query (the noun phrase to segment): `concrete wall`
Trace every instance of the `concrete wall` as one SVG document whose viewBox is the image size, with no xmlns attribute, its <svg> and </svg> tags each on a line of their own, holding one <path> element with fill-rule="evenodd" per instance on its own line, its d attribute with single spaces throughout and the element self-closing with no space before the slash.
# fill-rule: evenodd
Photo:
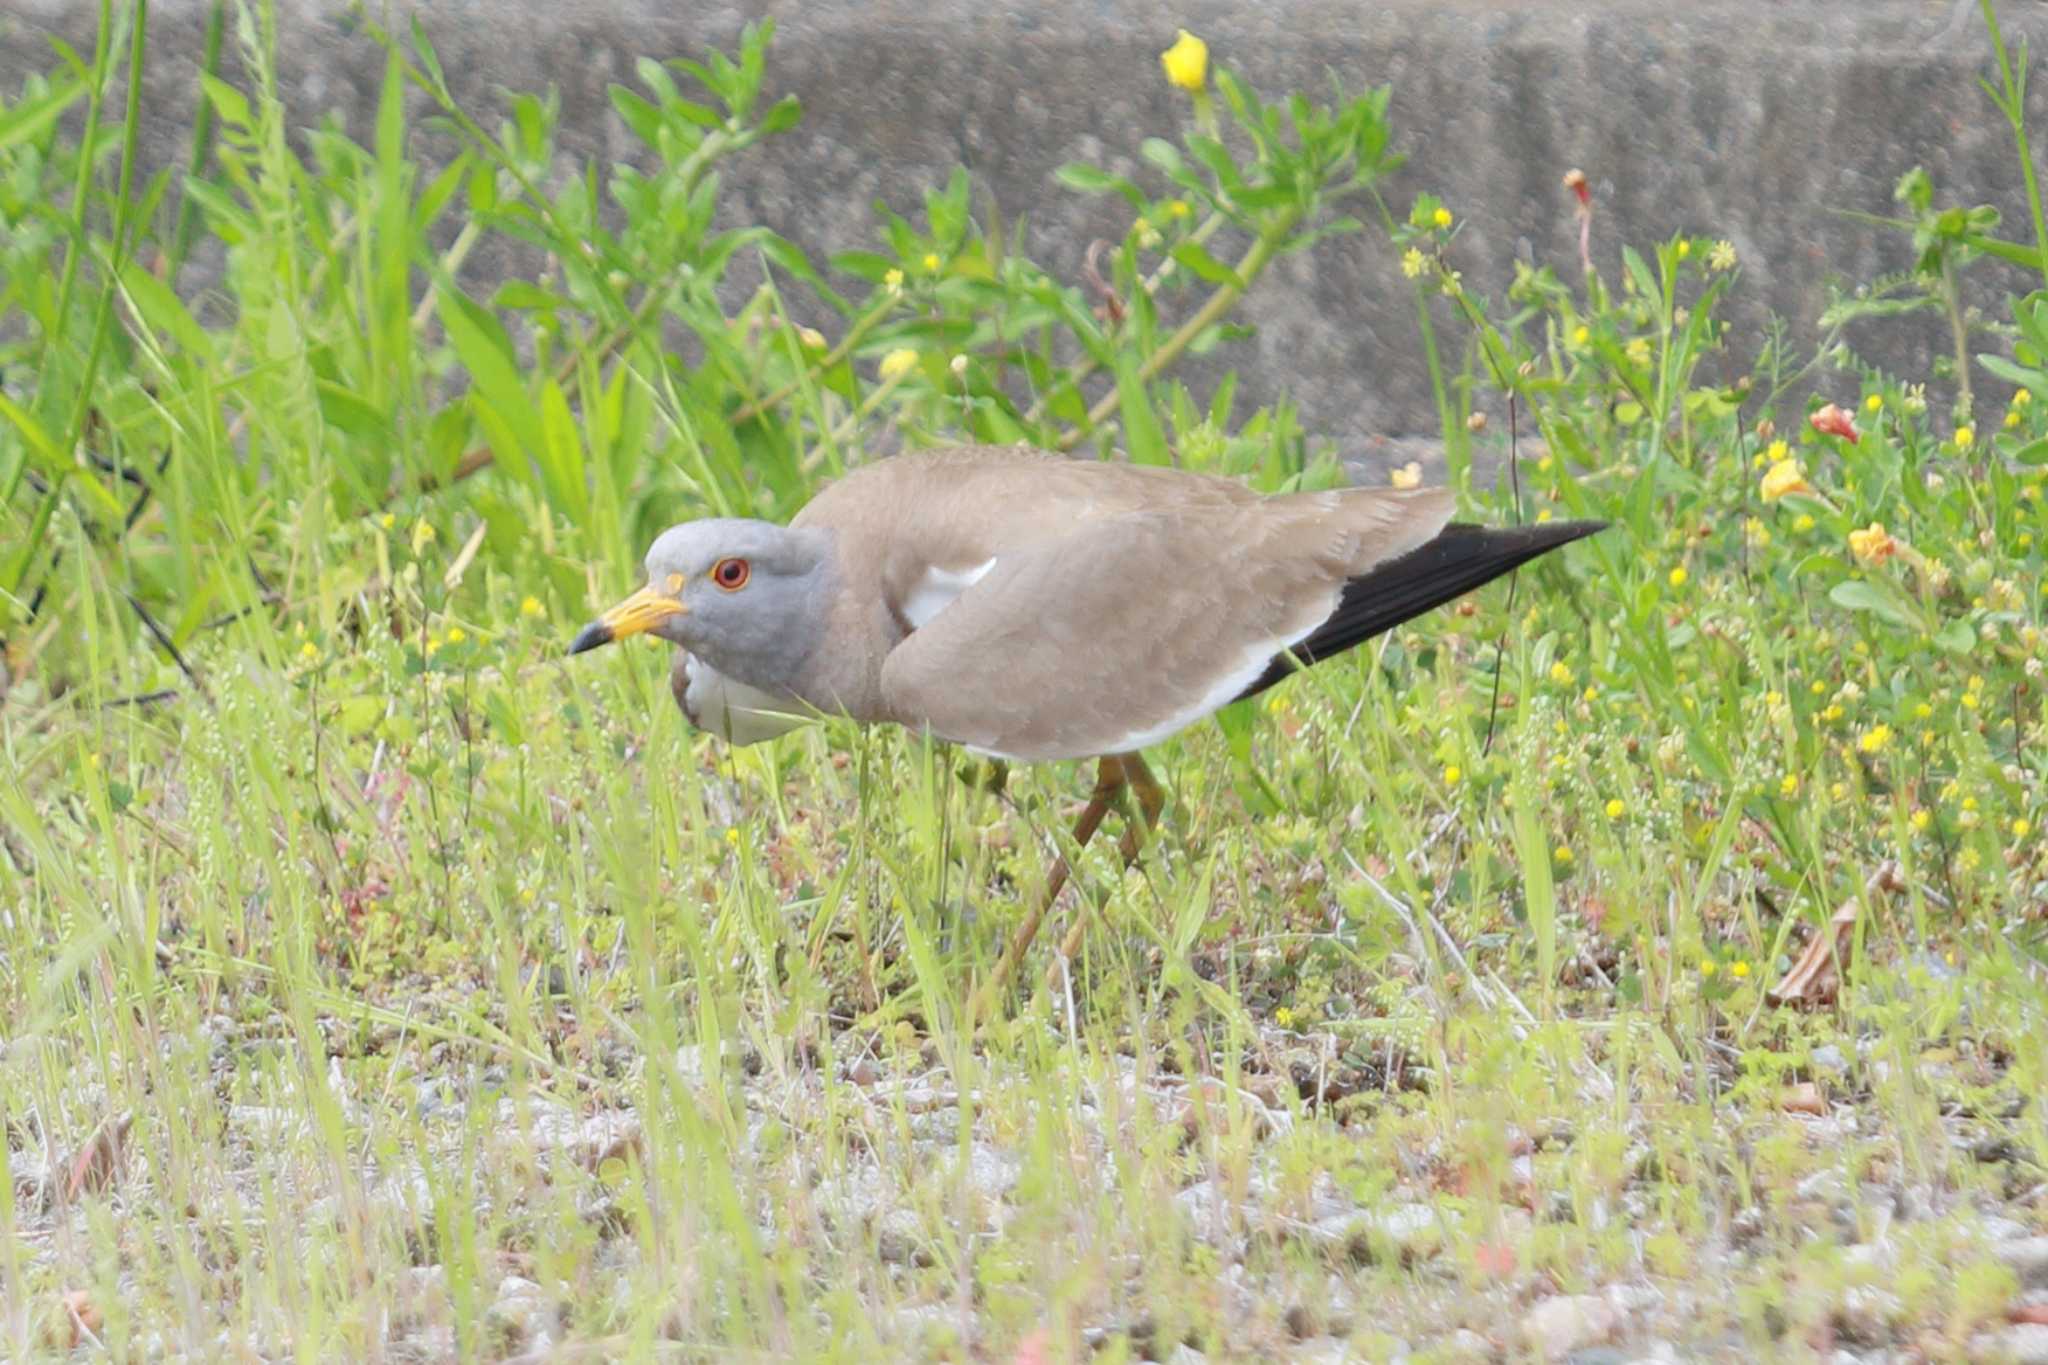
<svg viewBox="0 0 2048 1365">
<path fill-rule="evenodd" d="M 1052 168 L 1076 157 L 1141 177 L 1140 139 L 1175 131 L 1187 102 L 1161 80 L 1156 55 L 1186 25 L 1266 91 L 1391 82 L 1399 146 L 1411 159 L 1389 192 L 1399 208 L 1423 189 L 1441 193 L 1468 226 L 1455 251 L 1469 286 L 1498 293 L 1518 255 L 1575 272 L 1575 227 L 1560 177 L 1572 165 L 1589 172 L 1597 201 L 1596 257 L 1612 270 L 1622 241 L 1644 244 L 1681 228 L 1733 239 L 1745 267 L 1735 354 L 1750 354 L 1768 310 L 1786 316 L 1809 338 L 1830 277 L 1859 281 L 1909 262 L 1906 242 L 1831 211 L 1890 212 L 1893 180 L 1916 162 L 1932 169 L 1944 198 L 1998 204 L 2015 235 L 2027 236 L 2017 164 L 2004 126 L 1974 83 L 1990 58 L 1971 0 L 1865 0 L 1558 3 L 1554 0 L 1276 0 L 1263 4 L 1146 0 L 704 3 L 645 0 L 438 0 L 416 6 L 468 108 L 488 114 L 502 89 L 559 88 L 567 152 L 608 162 L 633 152 L 604 95 L 608 82 L 633 83 L 633 61 L 731 45 L 743 22 L 773 14 L 781 30 L 769 60 L 772 90 L 800 94 L 808 111 L 801 128 L 754 151 L 728 178 L 728 215 L 768 224 L 818 254 L 873 243 L 870 204 L 878 196 L 905 210 L 959 162 L 993 189 L 1007 217 L 1032 213 L 1031 255 L 1074 279 L 1090 239 L 1119 232 L 1121 202 L 1074 195 L 1050 181 Z M 1375 436 L 1429 433 L 1435 424 L 1411 303 L 1392 252 L 1366 234 L 1284 261 L 1248 311 L 1259 336 L 1207 365 L 1243 368 L 1248 400 L 1294 392 L 1310 426 L 1361 454 Z M 285 92 L 304 120 L 337 108 L 359 134 L 369 129 L 382 62 L 347 6 L 278 0 Z M 188 129 L 205 0 L 158 0 L 151 18 L 151 159 L 175 158 Z M 9 0 L 0 15 L 0 89 L 46 64 L 45 30 L 88 48 L 95 7 L 84 0 Z M 1948 343 L 1931 319 L 1861 337 L 1870 356 L 1918 372 Z M 2041 0 L 2003 0 L 2008 32 L 2048 29 Z M 2000 289 L 2026 287 L 2019 273 L 1992 267 L 1984 302 L 2001 313 Z M 372 2 L 372 10 L 400 20 L 413 6 Z"/>
</svg>

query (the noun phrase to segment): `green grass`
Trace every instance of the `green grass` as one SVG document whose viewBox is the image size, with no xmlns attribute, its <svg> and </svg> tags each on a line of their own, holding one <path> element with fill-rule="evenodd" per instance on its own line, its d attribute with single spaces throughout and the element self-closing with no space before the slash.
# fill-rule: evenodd
<svg viewBox="0 0 2048 1365">
<path fill-rule="evenodd" d="M 255 78 L 197 92 L 191 173 L 137 184 L 121 83 L 143 29 L 109 11 L 100 49 L 0 105 L 0 603 L 7 615 L 0 796 L 0 1356 L 491 1358 L 552 1347 L 594 1358 L 1006 1359 L 1269 1358 L 1535 1359 L 1545 1339 L 1746 1360 L 1846 1349 L 1981 1358 L 2030 1302 L 2023 1239 L 2048 1232 L 2044 924 L 2044 467 L 2048 387 L 2048 304 L 2030 294 L 1995 328 L 1951 307 L 1960 271 L 2048 272 L 2038 250 L 1902 181 L 1922 268 L 1841 303 L 1813 363 L 1726 333 L 1714 314 L 1742 270 L 1706 236 L 1629 250 L 1611 282 L 1559 262 L 1488 301 L 1463 290 L 1456 215 L 1386 207 L 1386 93 L 1314 111 L 1264 105 L 1232 77 L 1144 186 L 1070 166 L 1064 184 L 1129 200 L 1133 230 L 1103 267 L 1125 319 L 1015 253 L 959 175 L 866 252 L 814 264 L 766 229 L 713 233 L 718 168 L 801 112 L 759 99 L 766 33 L 693 71 L 649 65 L 615 100 L 656 169 L 552 179 L 552 108 L 524 95 L 489 113 L 454 108 L 429 47 L 392 39 L 387 97 L 367 145 L 326 126 L 296 140 L 269 81 L 267 15 L 221 11 Z M 1614 529 L 1158 749 L 1173 802 L 1136 869 L 1093 847 L 1059 917 L 1088 916 L 1081 956 L 1046 982 L 1050 929 L 1006 1015 L 972 1031 L 967 1010 L 1090 783 L 1073 765 L 1017 770 L 994 792 L 961 754 L 830 723 L 742 752 L 685 729 L 654 648 L 563 659 L 569 633 L 628 586 L 652 530 L 712 510 L 784 515 L 873 443 L 1013 439 L 1234 473 L 1271 488 L 1340 477 L 1285 403 L 1175 383 L 1174 361 L 1231 340 L 1229 313 L 1274 252 L 1357 226 L 1344 202 L 1372 206 L 1389 270 L 1407 255 L 1444 408 L 1449 469 L 1475 517 L 1604 515 Z M 1955 317 L 1964 371 L 1882 375 L 1851 348 L 1892 310 L 1927 307 Z M 1843 905 L 1858 907 L 1839 993 L 1813 1008 L 1765 997 Z M 1472 473 L 1512 395 L 1523 435 L 1519 489 Z M 464 268 L 479 241 L 520 241 L 543 265 L 486 291 Z M 1810 424 L 1795 378 L 1854 412 L 1853 443 Z M 413 130 L 426 108 L 457 136 L 432 161 Z M 202 298 L 185 260 L 224 251 L 226 275 Z"/>
</svg>

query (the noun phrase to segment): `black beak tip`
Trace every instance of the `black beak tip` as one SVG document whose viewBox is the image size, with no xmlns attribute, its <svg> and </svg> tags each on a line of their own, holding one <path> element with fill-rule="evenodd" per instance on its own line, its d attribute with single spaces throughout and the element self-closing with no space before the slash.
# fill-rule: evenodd
<svg viewBox="0 0 2048 1365">
<path fill-rule="evenodd" d="M 600 620 L 585 626 L 574 638 L 569 646 L 568 653 L 573 656 L 612 642 L 614 637 L 612 629 Z"/>
</svg>

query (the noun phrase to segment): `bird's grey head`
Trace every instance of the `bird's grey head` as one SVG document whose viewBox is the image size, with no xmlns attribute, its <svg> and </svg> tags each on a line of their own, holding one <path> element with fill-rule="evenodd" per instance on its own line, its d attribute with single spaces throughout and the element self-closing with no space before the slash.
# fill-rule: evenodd
<svg viewBox="0 0 2048 1365">
<path fill-rule="evenodd" d="M 737 518 L 707 518 L 672 527 L 657 538 L 646 556 L 647 585 L 581 631 L 569 648 L 575 654 L 632 634 L 647 633 L 679 644 L 723 674 L 767 691 L 787 693 L 822 633 L 832 570 L 831 538 L 826 533 Z"/>
</svg>

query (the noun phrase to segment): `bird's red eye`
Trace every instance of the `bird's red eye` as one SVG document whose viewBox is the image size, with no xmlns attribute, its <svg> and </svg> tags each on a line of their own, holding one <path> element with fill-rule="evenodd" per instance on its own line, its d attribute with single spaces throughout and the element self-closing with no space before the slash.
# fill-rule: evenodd
<svg viewBox="0 0 2048 1365">
<path fill-rule="evenodd" d="M 721 588 L 728 591 L 736 591 L 745 586 L 750 576 L 750 566 L 744 558 L 727 558 L 717 562 L 711 573 L 712 580 Z"/>
</svg>

